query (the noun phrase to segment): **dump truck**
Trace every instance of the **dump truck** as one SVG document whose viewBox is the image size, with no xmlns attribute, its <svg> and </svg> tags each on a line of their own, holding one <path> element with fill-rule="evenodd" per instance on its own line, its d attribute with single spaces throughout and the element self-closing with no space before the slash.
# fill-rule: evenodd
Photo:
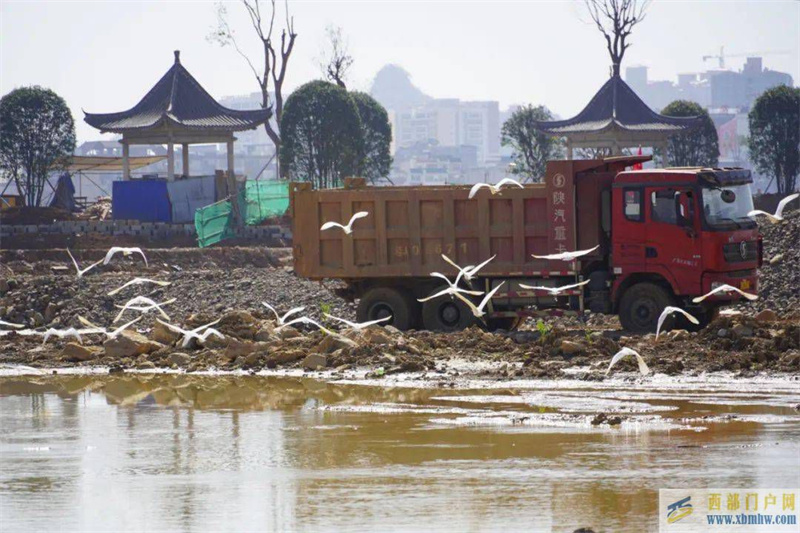
<svg viewBox="0 0 800 533">
<path fill-rule="evenodd" d="M 358 302 L 357 315 L 359 322 L 391 317 L 388 322 L 401 329 L 458 330 L 480 321 L 491 329 L 514 329 L 524 317 L 581 315 L 587 312 L 618 315 L 624 328 L 633 332 L 655 331 L 660 312 L 668 305 L 680 306 L 706 325 L 722 307 L 742 297 L 734 292 L 719 292 L 697 304 L 691 300 L 725 283 L 754 294 L 758 289 L 758 268 L 762 261 L 762 243 L 756 223 L 746 215 L 753 207 L 750 171 L 737 168 L 693 168 L 633 169 L 652 157 L 634 156 L 587 160 L 549 161 L 541 183 L 503 187 L 496 194 L 484 187 L 470 200 L 468 186 L 367 187 L 363 179 L 349 179 L 342 189 L 313 190 L 309 183 L 293 183 L 290 188 L 295 274 L 312 280 L 335 279 L 343 281 L 339 295 Z M 475 265 L 494 257 L 470 282 L 473 290 L 487 293 L 501 283 L 479 320 L 464 302 L 447 294 L 420 304 L 420 300 L 447 286 L 431 272 L 443 273 L 453 281 L 459 271 L 442 259 L 443 254 L 461 266 Z M 344 224 L 359 210 L 369 214 L 355 222 L 350 235 L 337 228 L 320 232 L 323 223 L 332 221 Z M 573 261 L 539 259 L 534 257 L 576 250 L 593 250 Z M 560 287 L 586 281 L 584 285 L 555 294 L 545 290 L 521 288 L 520 284 L 536 287 Z"/>
</svg>

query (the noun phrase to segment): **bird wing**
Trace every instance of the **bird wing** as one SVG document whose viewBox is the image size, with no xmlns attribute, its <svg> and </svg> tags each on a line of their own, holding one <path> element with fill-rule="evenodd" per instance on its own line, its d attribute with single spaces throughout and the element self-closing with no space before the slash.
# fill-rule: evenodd
<svg viewBox="0 0 800 533">
<path fill-rule="evenodd" d="M 199 332 L 211 327 L 211 326 L 215 325 L 221 321 L 221 318 L 206 324 L 200 326 L 191 330 L 192 333 L 199 333 Z"/>
<path fill-rule="evenodd" d="M 117 247 L 111 247 L 108 251 L 103 260 L 103 264 L 106 265 L 108 264 L 114 255 L 118 252 L 123 251 L 123 248 Z"/>
<path fill-rule="evenodd" d="M 97 262 L 93 263 L 87 267 L 82 271 L 81 270 L 81 274 L 85 274 L 85 273 L 99 265 L 104 261 L 102 260 L 98 260 Z"/>
<path fill-rule="evenodd" d="M 346 227 L 341 224 L 334 222 L 326 222 L 321 226 L 320 231 L 322 231 L 330 229 L 336 227 L 338 227 L 342 229 L 346 229 L 344 228 Z"/>
<path fill-rule="evenodd" d="M 284 314 L 279 320 L 281 323 L 285 321 L 288 317 L 304 310 L 306 306 L 302 306 L 291 309 Z"/>
<path fill-rule="evenodd" d="M 186 335 L 193 332 L 186 330 L 157 318 L 156 321 L 167 327 L 169 329 L 177 333 L 181 334 Z"/>
<path fill-rule="evenodd" d="M 394 317 L 390 316 L 389 316 L 383 318 L 365 322 L 358 324 L 359 327 L 362 328 L 368 327 L 376 324 L 390 320 Z"/>
<path fill-rule="evenodd" d="M 663 310 L 658 319 L 657 323 L 657 327 L 655 339 L 657 340 L 659 336 L 661 327 L 668 316 L 675 311 L 680 309 L 672 306 L 666 306 Z"/>
<path fill-rule="evenodd" d="M 624 347 L 614 355 L 612 359 L 606 372 L 607 375 L 613 366 L 622 359 L 627 356 L 634 355 L 640 355 L 630 348 Z"/>
<path fill-rule="evenodd" d="M 596 245 L 596 246 L 590 249 L 577 251 L 573 252 L 568 252 L 567 255 L 571 256 L 571 258 L 579 257 L 585 255 L 586 255 L 594 251 L 599 248 L 599 245 Z"/>
<path fill-rule="evenodd" d="M 494 254 L 493 256 L 481 263 L 476 266 L 468 267 L 464 269 L 467 276 L 470 277 L 474 276 L 474 275 L 497 256 Z"/>
<path fill-rule="evenodd" d="M 488 293 L 486 294 L 477 309 L 482 312 L 482 311 L 493 296 L 502 286 L 505 282 L 505 280 L 495 287 Z"/>
<path fill-rule="evenodd" d="M 90 328 L 95 328 L 99 327 L 82 316 L 78 315 L 78 321 L 83 325 Z"/>
<path fill-rule="evenodd" d="M 521 288 L 531 290 L 543 290 L 547 291 L 551 293 L 555 292 L 553 288 L 549 287 L 536 286 L 532 286 L 520 283 L 519 286 Z"/>
<path fill-rule="evenodd" d="M 455 283 L 451 282 L 447 276 L 441 273 L 437 272 L 431 272 L 429 276 L 441 278 L 447 282 L 448 286 L 455 286 Z M 456 280 L 460 279 L 460 277 L 461 273 L 460 273 Z"/>
<path fill-rule="evenodd" d="M 563 258 L 565 254 L 561 253 L 563 254 L 552 254 L 544 255 L 540 256 L 535 254 L 531 254 L 534 258 L 538 259 L 553 260 L 558 260 Z"/>
<path fill-rule="evenodd" d="M 645 362 L 642 356 L 637 353 L 635 353 L 640 373 L 643 375 L 648 375 L 650 372 L 649 368 Z"/>
<path fill-rule="evenodd" d="M 559 291 L 563 291 L 566 290 L 583 286 L 589 283 L 590 281 L 591 280 L 586 280 L 584 281 L 579 283 L 567 285 L 559 287 L 558 288 Z"/>
<path fill-rule="evenodd" d="M 336 317 L 327 313 L 323 313 L 325 317 L 341 322 L 351 327 L 352 328 L 356 328 L 360 325 L 358 324 L 342 318 Z"/>
<path fill-rule="evenodd" d="M 735 287 L 731 287 L 732 289 L 747 299 L 751 301 L 757 300 L 759 296 L 749 293 L 745 292 Z"/>
<path fill-rule="evenodd" d="M 458 287 L 452 287 L 451 289 L 447 289 L 453 294 L 458 293 L 467 294 L 475 296 L 479 296 L 484 294 L 484 292 L 482 291 L 477 291 L 465 290 Z"/>
<path fill-rule="evenodd" d="M 370 214 L 366 211 L 361 211 L 354 214 L 353 214 L 348 223 L 348 226 L 352 227 L 353 223 L 357 220 L 368 216 Z"/>
<path fill-rule="evenodd" d="M 130 248 L 126 251 L 129 253 L 139 253 L 142 257 L 144 261 L 146 266 L 149 266 L 148 263 L 147 259 L 144 253 L 141 248 L 137 247 L 132 247 L 134 248 Z"/>
<path fill-rule="evenodd" d="M 70 250 L 68 248 L 66 249 L 75 267 L 78 274 L 82 273 L 77 262 Z"/>
<path fill-rule="evenodd" d="M 267 308 L 272 311 L 275 316 L 277 321 L 281 322 L 281 319 L 275 308 L 269 304 L 265 302 L 262 302 L 262 306 L 263 305 Z"/>
<path fill-rule="evenodd" d="M 107 293 L 108 296 L 112 296 L 118 293 L 125 288 L 134 284 L 140 283 L 139 278 L 136 278 L 132 280 L 127 282 L 121 286 Z"/>
<path fill-rule="evenodd" d="M 320 329 L 322 331 L 329 335 L 334 335 L 334 333 L 317 322 L 307 317 L 302 317 L 303 322 L 313 325 Z"/>
<path fill-rule="evenodd" d="M 213 328 L 207 328 L 203 333 L 203 334 L 196 337 L 202 341 L 205 341 L 209 336 L 214 335 L 220 338 L 224 338 L 224 335 L 217 330 Z"/>
<path fill-rule="evenodd" d="M 441 254 L 442 259 L 449 264 L 455 268 L 460 272 L 461 272 L 467 269 L 461 267 L 444 254 Z"/>
<path fill-rule="evenodd" d="M 420 299 L 418 299 L 418 302 L 425 302 L 436 298 L 446 294 L 450 294 L 452 292 L 450 287 L 449 287 L 445 289 L 427 297 Z"/>
<path fill-rule="evenodd" d="M 509 178 L 505 178 L 501 180 L 496 184 L 497 189 L 507 184 L 512 185 L 514 185 L 520 188 L 525 188 L 519 182 L 513 179 Z"/>
<path fill-rule="evenodd" d="M 463 296 L 458 292 L 455 292 L 454 295 L 457 298 L 467 305 L 470 309 L 475 317 L 479 317 L 484 314 L 476 307 L 472 301 L 467 298 Z"/>
<path fill-rule="evenodd" d="M 732 290 L 739 290 L 727 284 L 724 284 L 720 286 L 699 297 L 694 298 L 692 301 L 694 303 L 698 303 L 711 296 L 719 292 L 728 292 Z"/>
<path fill-rule="evenodd" d="M 480 183 L 473 185 L 469 192 L 468 199 L 472 199 L 477 193 L 480 189 L 485 187 L 491 189 L 491 185 L 490 185 L 486 183 Z"/>
<path fill-rule="evenodd" d="M 110 332 L 106 332 L 110 339 L 115 338 L 126 329 L 143 318 L 144 317 L 140 316 L 135 319 L 124 324 L 118 328 Z"/>
<path fill-rule="evenodd" d="M 775 215 L 777 217 L 781 217 L 784 209 L 787 204 L 797 198 L 800 197 L 800 193 L 794 193 L 782 199 L 778 204 Z"/>
<path fill-rule="evenodd" d="M 760 215 L 766 216 L 767 217 L 771 220 L 779 220 L 776 216 L 770 213 L 760 210 L 752 210 L 747 213 L 748 218 L 749 217 L 754 217 Z"/>
<path fill-rule="evenodd" d="M 22 324 L 13 323 L 0 320 L 0 325 L 16 329 L 24 328 L 24 325 Z"/>
</svg>

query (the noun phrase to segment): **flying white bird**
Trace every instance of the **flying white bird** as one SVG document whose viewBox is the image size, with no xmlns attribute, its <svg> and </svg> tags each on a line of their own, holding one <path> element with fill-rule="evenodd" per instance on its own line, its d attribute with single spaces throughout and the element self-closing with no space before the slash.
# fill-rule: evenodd
<svg viewBox="0 0 800 533">
<path fill-rule="evenodd" d="M 210 335 L 214 335 L 220 338 L 225 338 L 218 330 L 210 327 L 220 322 L 221 318 L 212 322 L 198 327 L 191 330 L 186 330 L 158 319 L 155 319 L 159 322 L 164 325 L 169 329 L 175 332 L 183 335 L 181 347 L 187 347 L 193 338 L 195 338 L 202 342 L 206 340 Z"/>
<path fill-rule="evenodd" d="M 468 197 L 470 200 L 474 197 L 481 188 L 488 188 L 493 196 L 501 192 L 501 188 L 505 185 L 513 185 L 520 188 L 525 188 L 518 182 L 510 178 L 505 178 L 501 180 L 495 185 L 493 185 L 486 183 L 478 183 L 473 186 L 470 190 Z"/>
<path fill-rule="evenodd" d="M 677 312 L 684 315 L 691 323 L 698 325 L 699 323 L 698 319 L 684 310 L 680 308 L 672 306 L 666 306 L 659 317 L 657 324 L 657 328 L 656 335 L 655 339 L 657 340 L 662 326 L 667 317 L 671 314 Z"/>
<path fill-rule="evenodd" d="M 734 309 L 723 309 L 719 311 L 719 315 L 722 316 L 737 316 L 742 314 L 742 312 Z"/>
<path fill-rule="evenodd" d="M 116 329 L 110 331 L 106 329 L 96 325 L 91 322 L 83 317 L 79 315 L 78 318 L 79 322 L 88 328 L 94 329 L 102 331 L 106 335 L 108 339 L 113 339 L 115 338 L 126 329 L 143 318 L 142 316 L 124 324 Z"/>
<path fill-rule="evenodd" d="M 90 270 L 95 267 L 102 263 L 102 259 L 90 265 L 84 269 L 80 269 L 79 265 L 74 257 L 71 253 L 69 249 L 66 249 L 76 269 L 77 273 L 77 277 L 80 278 Z"/>
<path fill-rule="evenodd" d="M 425 302 L 446 294 L 451 296 L 451 298 L 458 293 L 479 296 L 485 293 L 482 292 L 465 290 L 457 286 L 458 278 L 456 278 L 456 282 L 452 282 L 443 274 L 437 272 L 433 272 L 429 275 L 444 279 L 448 285 L 446 289 L 424 298 L 417 300 L 420 302 Z"/>
<path fill-rule="evenodd" d="M 331 319 L 341 322 L 345 324 L 354 330 L 359 331 L 373 325 L 391 320 L 392 316 L 385 317 L 380 319 L 369 321 L 361 323 L 357 323 L 344 319 L 333 316 L 327 313 L 324 313 L 325 316 Z"/>
<path fill-rule="evenodd" d="M 477 272 L 494 259 L 496 255 L 481 263 L 476 266 L 474 265 L 470 265 L 463 268 L 461 267 L 444 254 L 442 254 L 442 259 L 457 269 L 459 273 L 456 278 L 455 285 L 462 277 L 468 284 L 476 276 Z"/>
<path fill-rule="evenodd" d="M 643 375 L 647 375 L 650 371 L 644 360 L 640 354 L 630 348 L 624 347 L 618 352 L 614 355 L 606 372 L 606 376 L 610 372 L 611 368 L 619 361 L 624 358 L 632 355 L 636 357 L 639 368 L 640 373 Z"/>
<path fill-rule="evenodd" d="M 113 256 L 117 253 L 121 253 L 125 256 L 133 255 L 131 254 L 136 253 L 141 255 L 144 260 L 146 266 L 148 266 L 147 258 L 141 248 L 137 247 L 111 247 L 108 251 L 104 258 L 103 263 L 105 266 L 110 262 Z"/>
<path fill-rule="evenodd" d="M 142 284 L 149 283 L 164 287 L 171 285 L 171 282 L 154 280 L 146 278 L 140 278 L 138 277 L 131 280 L 119 287 L 107 293 L 108 296 L 112 296 L 118 293 L 129 286 Z"/>
<path fill-rule="evenodd" d="M 351 234 L 353 230 L 352 229 L 353 223 L 357 220 L 365 217 L 369 215 L 369 213 L 365 211 L 361 211 L 354 214 L 350 219 L 347 225 L 345 226 L 335 222 L 326 222 L 321 226 L 320 231 L 324 231 L 336 227 L 340 228 L 347 234 Z"/>
<path fill-rule="evenodd" d="M 314 320 L 304 316 L 304 317 L 297 318 L 279 326 L 276 331 L 281 329 L 285 327 L 300 323 L 305 324 L 312 325 L 318 328 L 327 334 L 332 335 L 336 335 L 334 332 L 326 328 Z"/>
<path fill-rule="evenodd" d="M 282 316 L 279 315 L 275 308 L 266 302 L 262 302 L 262 304 L 273 312 L 276 318 L 277 322 L 281 325 L 285 323 L 288 317 L 297 313 L 304 310 L 306 306 L 297 307 L 289 310 Z"/>
<path fill-rule="evenodd" d="M 568 261 L 567 262 L 575 260 L 576 258 L 590 253 L 599 248 L 599 244 L 591 249 L 571 252 L 566 252 L 555 254 L 540 256 L 533 254 L 531 256 L 537 259 L 556 260 Z"/>
<path fill-rule="evenodd" d="M 727 284 L 724 284 L 699 297 L 694 298 L 692 301 L 694 303 L 698 303 L 702 301 L 708 297 L 713 295 L 719 292 L 729 293 L 730 292 L 736 292 L 743 296 L 747 299 L 752 301 L 758 299 L 758 296 L 750 293 L 747 293 L 737 288 Z"/>
<path fill-rule="evenodd" d="M 760 215 L 767 216 L 773 224 L 784 220 L 782 214 L 784 209 L 787 204 L 800 196 L 800 193 L 794 193 L 782 199 L 778 205 L 775 214 L 771 214 L 761 210 L 753 210 L 747 213 L 748 218 Z"/>
<path fill-rule="evenodd" d="M 13 323 L 0 320 L 0 326 L 2 326 L 15 329 L 19 329 L 24 328 L 24 325 L 22 324 Z"/>
<path fill-rule="evenodd" d="M 170 316 L 165 313 L 161 307 L 176 302 L 175 298 L 169 300 L 161 303 L 157 303 L 151 299 L 142 296 L 138 296 L 131 299 L 123 306 L 116 305 L 116 307 L 121 309 L 120 313 L 115 318 L 113 322 L 114 323 L 118 322 L 126 310 L 129 309 L 145 313 L 151 310 L 156 309 L 166 320 L 170 320 Z"/>
<path fill-rule="evenodd" d="M 82 340 L 81 335 L 105 333 L 105 329 L 101 328 L 92 328 L 78 329 L 71 327 L 67 329 L 61 330 L 50 328 L 43 332 L 39 332 L 35 333 L 43 335 L 43 343 L 44 345 L 51 336 L 55 336 L 60 338 L 71 337 L 76 338 L 82 345 Z"/>
<path fill-rule="evenodd" d="M 531 290 L 543 290 L 548 292 L 553 295 L 557 295 L 562 292 L 588 284 L 590 280 L 586 280 L 579 283 L 567 285 L 559 287 L 530 286 L 520 283 L 519 286 L 521 288 Z"/>
<path fill-rule="evenodd" d="M 505 280 L 495 287 L 488 293 L 484 297 L 480 304 L 476 307 L 468 298 L 466 298 L 459 293 L 456 293 L 455 296 L 461 300 L 469 307 L 473 314 L 476 318 L 480 318 L 486 314 L 484 310 L 486 306 L 493 296 L 500 288 L 505 282 Z"/>
</svg>

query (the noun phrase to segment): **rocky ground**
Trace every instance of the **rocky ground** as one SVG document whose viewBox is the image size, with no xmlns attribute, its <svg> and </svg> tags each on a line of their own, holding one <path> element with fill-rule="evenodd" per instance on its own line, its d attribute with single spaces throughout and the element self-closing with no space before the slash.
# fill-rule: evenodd
<svg viewBox="0 0 800 533">
<path fill-rule="evenodd" d="M 795 211 L 784 224 L 763 224 L 766 260 L 761 274 L 760 301 L 738 307 L 742 314 L 721 317 L 701 332 L 673 331 L 660 336 L 626 336 L 615 317 L 591 316 L 585 324 L 573 319 L 555 319 L 539 324 L 529 321 L 519 331 L 490 333 L 476 327 L 460 333 L 400 332 L 393 328 L 374 327 L 358 333 L 339 330 L 337 323 L 324 320 L 323 312 L 352 320 L 356 307 L 333 294 L 338 282 L 319 283 L 297 278 L 291 270 L 291 250 L 254 248 L 186 249 L 148 249 L 149 265 L 146 269 L 138 257 L 116 258 L 111 265 L 98 267 L 78 280 L 64 250 L 0 251 L 0 319 L 39 329 L 81 327 L 78 316 L 110 329 L 122 303 L 141 294 L 159 302 L 176 299 L 164 307 L 173 323 L 191 328 L 221 318 L 216 326 L 226 337 L 184 347 L 176 335 L 156 322 L 156 313 L 147 314 L 128 331 L 110 341 L 103 335 L 86 335 L 81 345 L 73 339 L 52 339 L 43 345 L 40 337 L 7 333 L 0 337 L 0 363 L 17 363 L 38 367 L 73 366 L 103 366 L 119 369 L 181 368 L 188 371 L 225 370 L 297 369 L 343 373 L 359 367 L 373 378 L 400 372 L 423 372 L 430 380 L 446 382 L 456 374 L 490 378 L 554 378 L 568 374 L 587 380 L 603 379 L 610 358 L 624 345 L 640 352 L 653 372 L 673 374 L 728 370 L 746 377 L 762 371 L 800 374 L 800 216 Z M 306 305 L 305 313 L 338 332 L 332 335 L 306 328 L 277 330 L 273 315 L 262 304 L 263 300 L 282 310 Z M 108 293 L 136 276 L 169 281 L 170 286 L 137 285 L 110 297 Z M 75 250 L 80 264 L 84 265 L 103 257 L 103 248 Z M 635 361 L 623 361 L 615 371 L 636 371 Z M 137 316 L 126 313 L 118 325 Z"/>
</svg>

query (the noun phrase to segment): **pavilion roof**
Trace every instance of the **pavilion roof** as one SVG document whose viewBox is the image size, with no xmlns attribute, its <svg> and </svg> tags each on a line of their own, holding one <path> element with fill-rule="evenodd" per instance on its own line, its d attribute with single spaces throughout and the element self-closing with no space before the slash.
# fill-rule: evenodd
<svg viewBox="0 0 800 533">
<path fill-rule="evenodd" d="M 174 64 L 138 103 L 129 110 L 115 113 L 85 113 L 84 120 L 90 125 L 104 132 L 122 133 L 174 126 L 185 130 L 206 131 L 239 131 L 253 129 L 267 121 L 271 115 L 271 109 L 241 110 L 229 109 L 218 103 L 180 63 L 179 51 L 176 51 Z"/>
<path fill-rule="evenodd" d="M 537 129 L 543 132 L 559 136 L 565 136 L 585 134 L 595 135 L 610 132 L 614 130 L 628 132 L 628 136 L 677 133 L 693 129 L 700 124 L 701 117 L 671 117 L 659 114 L 648 107 L 630 87 L 616 74 L 610 78 L 599 90 L 585 108 L 576 116 L 566 120 L 548 121 L 541 121 L 536 124 Z"/>
</svg>

